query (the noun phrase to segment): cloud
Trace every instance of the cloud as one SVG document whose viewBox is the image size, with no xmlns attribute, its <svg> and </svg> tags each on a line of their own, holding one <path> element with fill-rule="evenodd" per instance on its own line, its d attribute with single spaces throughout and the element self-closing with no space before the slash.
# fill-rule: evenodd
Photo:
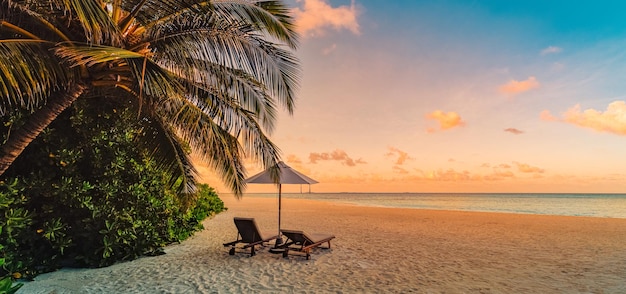
<svg viewBox="0 0 626 294">
<path fill-rule="evenodd" d="M 558 121 L 559 119 L 552 115 L 548 110 L 545 110 L 540 113 L 540 119 L 546 121 Z"/>
<path fill-rule="evenodd" d="M 392 171 L 393 169 L 394 173 L 403 174 L 407 174 L 410 172 L 408 171 L 407 170 L 400 167 L 396 165 L 392 167 Z"/>
<path fill-rule="evenodd" d="M 289 154 L 287 157 L 287 162 L 297 164 L 302 164 L 302 160 L 295 155 L 293 154 Z"/>
<path fill-rule="evenodd" d="M 554 54 L 562 52 L 563 49 L 559 47 L 553 46 L 549 46 L 541 51 L 541 55 L 544 56 L 550 54 Z"/>
<path fill-rule="evenodd" d="M 493 173 L 486 175 L 485 175 L 481 178 L 485 181 L 499 181 L 501 180 L 515 178 L 515 175 L 510 171 L 494 171 Z"/>
<path fill-rule="evenodd" d="M 499 87 L 500 92 L 504 94 L 512 95 L 516 95 L 530 90 L 535 89 L 540 87 L 540 83 L 536 79 L 534 76 L 529 76 L 527 80 L 520 81 L 512 80 L 505 84 Z"/>
<path fill-rule="evenodd" d="M 619 135 L 626 135 L 626 101 L 614 101 L 608 105 L 606 110 L 604 112 L 593 109 L 589 109 L 582 111 L 580 105 L 577 104 L 569 109 L 564 113 L 562 118 L 558 118 L 551 115 L 549 111 L 545 110 L 541 113 L 541 119 L 549 121 L 561 121 L 585 128 L 589 128 L 599 132 L 613 133 Z"/>
<path fill-rule="evenodd" d="M 393 157 L 397 156 L 397 160 L 396 158 L 394 165 L 401 165 L 405 163 L 408 160 L 415 159 L 411 157 L 407 153 L 394 147 L 388 147 L 389 152 L 385 155 L 388 157 Z"/>
<path fill-rule="evenodd" d="M 538 167 L 531 166 L 527 164 L 516 162 L 513 163 L 517 166 L 518 170 L 519 171 L 523 173 L 544 173 L 545 170 Z"/>
<path fill-rule="evenodd" d="M 355 34 L 360 35 L 360 28 L 357 20 L 358 12 L 354 0 L 352 2 L 350 6 L 345 6 L 333 7 L 325 0 L 295 0 L 299 3 L 303 3 L 303 7 L 295 8 L 293 12 L 296 22 L 298 28 L 303 35 L 309 37 L 317 37 L 324 36 L 328 30 L 333 30 L 338 31 L 344 29 L 348 30 Z"/>
<path fill-rule="evenodd" d="M 334 51 L 337 47 L 337 45 L 336 44 L 332 44 L 332 45 L 322 50 L 323 55 L 328 55 Z"/>
<path fill-rule="evenodd" d="M 515 128 L 508 128 L 503 130 L 506 132 L 507 132 L 517 135 L 523 134 L 525 132 Z"/>
<path fill-rule="evenodd" d="M 455 112 L 449 112 L 445 113 L 439 110 L 434 111 L 434 112 L 427 114 L 426 118 L 434 120 L 439 123 L 439 130 L 446 130 L 465 125 L 465 122 L 463 122 L 459 114 Z M 427 132 L 432 133 L 436 131 L 436 130 L 430 127 Z"/>
<path fill-rule="evenodd" d="M 423 173 L 423 177 L 427 180 L 444 181 L 464 181 L 473 180 L 473 179 L 469 171 L 458 171 L 451 169 L 446 170 L 440 169 L 441 170 L 427 172 Z"/>
<path fill-rule="evenodd" d="M 330 161 L 328 160 L 336 161 L 340 161 L 344 164 L 348 166 L 355 166 L 358 164 L 365 164 L 366 162 L 361 159 L 355 160 L 349 157 L 345 151 L 337 149 L 329 153 L 328 152 L 320 153 L 310 153 L 309 158 L 310 163 L 316 164 L 319 161 Z"/>
</svg>

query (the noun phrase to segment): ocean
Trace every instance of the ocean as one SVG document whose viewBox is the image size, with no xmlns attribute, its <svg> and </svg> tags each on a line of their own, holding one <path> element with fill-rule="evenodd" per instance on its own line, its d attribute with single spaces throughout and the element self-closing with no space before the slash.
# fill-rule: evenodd
<svg viewBox="0 0 626 294">
<path fill-rule="evenodd" d="M 556 194 L 548 193 L 544 194 L 510 193 L 301 193 L 282 193 L 282 199 L 309 199 L 345 203 L 356 205 L 398 208 L 468 211 L 528 214 L 578 216 L 616 218 L 626 218 L 626 194 Z M 277 197 L 277 193 L 248 193 L 242 197 Z"/>
</svg>

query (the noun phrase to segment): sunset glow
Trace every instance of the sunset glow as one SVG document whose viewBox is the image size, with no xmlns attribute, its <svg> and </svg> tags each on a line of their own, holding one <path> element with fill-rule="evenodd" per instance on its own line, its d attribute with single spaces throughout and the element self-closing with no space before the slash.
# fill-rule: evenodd
<svg viewBox="0 0 626 294">
<path fill-rule="evenodd" d="M 303 76 L 293 117 L 281 112 L 275 132 L 269 136 L 280 147 L 285 163 L 321 182 L 311 187 L 315 192 L 626 192 L 626 23 L 619 12 L 626 4 L 598 2 L 570 5 L 539 1 L 433 1 L 316 0 L 290 0 L 302 37 L 298 55 L 302 62 Z M 200 163 L 201 179 L 223 192 L 229 191 Z M 273 192 L 276 187 L 249 184 L 248 192 Z M 249 176 L 261 170 L 260 166 L 249 164 Z M 299 192 L 300 186 L 285 186 L 283 191 Z"/>
</svg>

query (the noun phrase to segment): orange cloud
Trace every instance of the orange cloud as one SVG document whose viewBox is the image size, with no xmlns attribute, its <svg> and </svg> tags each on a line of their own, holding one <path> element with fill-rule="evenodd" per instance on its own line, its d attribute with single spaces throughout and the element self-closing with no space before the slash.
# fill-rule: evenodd
<svg viewBox="0 0 626 294">
<path fill-rule="evenodd" d="M 557 118 L 551 114 L 548 110 L 545 110 L 540 113 L 540 117 L 542 120 L 549 121 L 558 121 L 558 118 Z"/>
<path fill-rule="evenodd" d="M 295 164 L 302 164 L 302 160 L 295 155 L 293 154 L 289 154 L 287 157 L 287 162 Z"/>
<path fill-rule="evenodd" d="M 545 112 L 547 118 L 554 118 L 553 120 L 557 120 L 572 124 L 580 127 L 589 128 L 599 132 L 605 132 L 620 135 L 626 135 L 626 101 L 614 101 L 608 105 L 606 110 L 604 112 L 592 109 L 589 109 L 582 111 L 580 105 L 576 105 L 565 112 L 562 119 L 558 119 L 553 117 L 546 111 L 542 112 L 542 116 Z"/>
<path fill-rule="evenodd" d="M 508 128 L 503 130 L 506 132 L 507 132 L 517 135 L 522 134 L 525 132 L 515 128 Z"/>
<path fill-rule="evenodd" d="M 309 158 L 310 163 L 316 164 L 319 161 L 330 161 L 328 160 L 336 161 L 340 161 L 344 164 L 348 166 L 354 166 L 358 164 L 365 164 L 366 162 L 361 159 L 355 160 L 349 157 L 345 151 L 338 149 L 334 151 L 329 153 L 310 153 Z"/>
<path fill-rule="evenodd" d="M 357 20 L 358 12 L 354 1 L 348 6 L 333 7 L 325 0 L 296 0 L 296 2 L 304 4 L 303 7 L 294 9 L 293 14 L 296 20 L 297 27 L 304 36 L 316 37 L 325 35 L 326 31 L 330 29 L 337 31 L 342 29 L 346 29 L 357 35 L 360 34 L 359 24 Z"/>
<path fill-rule="evenodd" d="M 446 130 L 465 125 L 461 118 L 459 114 L 455 112 L 451 112 L 445 113 L 439 110 L 437 110 L 425 116 L 429 119 L 436 120 L 439 124 L 439 130 Z M 432 133 L 436 131 L 436 130 L 430 127 L 427 132 Z"/>
<path fill-rule="evenodd" d="M 458 172 L 452 169 L 444 170 L 431 171 L 424 174 L 424 178 L 428 180 L 443 181 L 463 181 L 472 180 L 471 174 L 467 171 Z"/>
<path fill-rule="evenodd" d="M 489 174 L 482 177 L 483 180 L 488 181 L 499 181 L 501 180 L 515 178 L 515 175 L 510 171 L 495 171 L 491 174 Z"/>
<path fill-rule="evenodd" d="M 395 165 L 400 165 L 404 164 L 407 160 L 413 159 L 415 158 L 410 157 L 407 153 L 394 147 L 388 147 L 389 152 L 385 154 L 388 157 L 392 157 L 397 156 L 397 158 L 395 161 Z"/>
<path fill-rule="evenodd" d="M 536 79 L 534 76 L 530 76 L 527 80 L 522 81 L 512 80 L 505 84 L 499 87 L 500 93 L 511 95 L 516 95 L 530 90 L 535 89 L 540 87 L 540 83 Z"/>
<path fill-rule="evenodd" d="M 545 170 L 538 167 L 534 167 L 527 164 L 516 162 L 514 162 L 520 172 L 525 173 L 544 173 Z"/>
<path fill-rule="evenodd" d="M 395 173 L 402 174 L 407 174 L 410 172 L 408 171 L 407 170 L 400 167 L 396 165 L 392 167 L 392 168 Z"/>
</svg>

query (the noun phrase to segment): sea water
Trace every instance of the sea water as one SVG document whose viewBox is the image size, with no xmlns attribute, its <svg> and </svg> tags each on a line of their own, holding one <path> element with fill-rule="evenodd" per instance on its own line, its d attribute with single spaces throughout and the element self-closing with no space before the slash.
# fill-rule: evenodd
<svg viewBox="0 0 626 294">
<path fill-rule="evenodd" d="M 383 207 L 446 210 L 532 214 L 578 216 L 620 218 L 626 218 L 626 194 L 539 194 L 487 193 L 283 193 L 282 198 L 323 200 L 325 201 L 346 203 L 356 205 Z M 277 197 L 276 193 L 245 194 L 244 197 Z"/>
</svg>

